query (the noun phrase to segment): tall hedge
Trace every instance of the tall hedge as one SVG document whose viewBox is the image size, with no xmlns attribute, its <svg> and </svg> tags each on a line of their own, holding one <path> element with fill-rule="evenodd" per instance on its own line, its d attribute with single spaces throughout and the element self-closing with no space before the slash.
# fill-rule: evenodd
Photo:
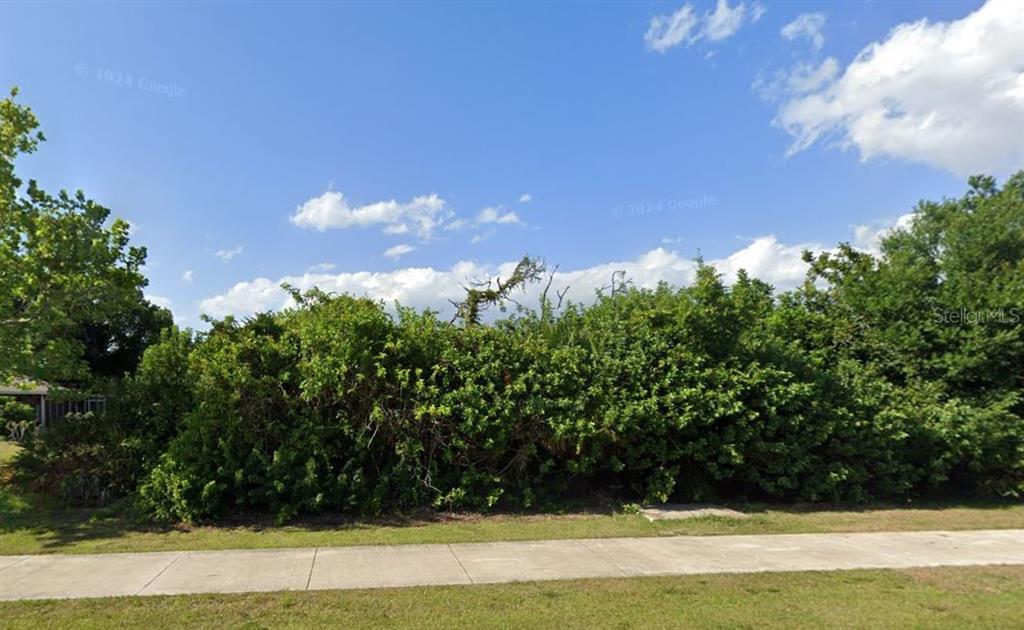
<svg viewBox="0 0 1024 630">
<path fill-rule="evenodd" d="M 771 287 L 742 273 L 731 285 L 703 264 L 692 286 L 614 290 L 589 304 L 519 312 L 490 324 L 447 323 L 432 313 L 400 308 L 394 316 L 376 301 L 311 291 L 286 311 L 217 322 L 195 338 L 171 330 L 149 349 L 104 423 L 114 438 L 97 451 L 104 461 L 130 461 L 131 479 L 109 482 L 121 490 L 137 487 L 145 505 L 158 517 L 195 521 L 239 511 L 270 512 L 282 521 L 300 513 L 327 511 L 370 513 L 415 506 L 490 508 L 500 505 L 528 506 L 596 490 L 645 501 L 759 498 L 822 501 L 910 498 L 936 492 L 1020 497 L 1024 485 L 1024 172 L 999 187 L 989 178 L 974 178 L 964 197 L 919 205 L 908 225 L 888 235 L 875 255 L 844 245 L 824 254 L 808 255 L 808 281 L 799 289 L 777 296 Z"/>
<path fill-rule="evenodd" d="M 488 325 L 456 325 L 404 308 L 393 318 L 377 302 L 313 291 L 286 312 L 215 323 L 187 357 L 195 404 L 182 417 L 180 431 L 140 489 L 146 502 L 159 517 L 196 520 L 239 510 L 272 512 L 282 520 L 301 512 L 336 510 L 364 513 L 411 506 L 490 508 L 498 504 L 525 505 L 598 489 L 641 500 L 765 498 L 844 501 L 911 497 L 936 491 L 1018 496 L 1024 491 L 1024 312 L 1024 174 L 1017 174 L 1001 190 L 988 178 L 975 178 L 964 198 L 920 205 L 910 226 L 887 236 L 877 257 L 844 245 L 832 252 L 807 258 L 810 270 L 804 287 L 781 296 L 745 273 L 728 286 L 711 267 L 702 265 L 691 287 L 618 290 L 585 306 L 520 313 Z M 949 316 L 951 312 L 988 314 L 985 319 Z"/>
</svg>

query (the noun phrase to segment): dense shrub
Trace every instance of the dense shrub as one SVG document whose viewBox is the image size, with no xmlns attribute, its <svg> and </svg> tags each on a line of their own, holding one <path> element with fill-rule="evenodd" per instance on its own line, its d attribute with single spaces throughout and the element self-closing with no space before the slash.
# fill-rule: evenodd
<svg viewBox="0 0 1024 630">
<path fill-rule="evenodd" d="M 192 386 L 188 363 L 192 340 L 188 333 L 169 328 L 160 333 L 159 341 L 146 350 L 136 371 L 118 383 L 108 384 L 105 394 L 109 402 L 105 411 L 71 415 L 51 421 L 46 429 L 31 432 L 16 460 L 16 480 L 33 490 L 55 494 L 74 504 L 104 504 L 135 491 L 142 479 L 146 477 L 169 442 L 179 431 L 178 424 L 193 405 Z"/>
<path fill-rule="evenodd" d="M 15 480 L 31 490 L 55 495 L 73 505 L 103 505 L 132 491 L 137 484 L 139 464 L 142 455 L 139 451 L 138 441 L 125 436 L 111 416 L 89 412 L 70 414 L 27 440 L 14 461 Z"/>
<path fill-rule="evenodd" d="M 807 255 L 809 274 L 805 286 L 777 297 L 769 285 L 741 274 L 730 286 L 703 264 L 692 286 L 638 289 L 620 285 L 591 304 L 520 311 L 490 324 L 442 322 L 434 313 L 399 308 L 394 317 L 375 301 L 310 291 L 284 312 L 218 321 L 195 339 L 172 329 L 146 351 L 137 372 L 123 382 L 116 406 L 86 429 L 78 418 L 42 441 L 67 452 L 48 461 L 59 471 L 73 454 L 84 473 L 101 475 L 96 487 L 137 492 L 159 518 L 201 520 L 236 511 L 272 512 L 278 519 L 324 510 L 364 513 L 414 506 L 490 508 L 500 504 L 528 506 L 598 489 L 635 500 L 772 498 L 790 500 L 863 501 L 949 491 L 1019 497 L 1024 488 L 1024 176 L 1018 173 L 1001 190 L 988 178 L 975 178 L 964 198 L 919 205 L 909 226 L 887 236 L 877 257 L 845 245 L 819 256 Z M 953 312 L 1002 314 L 965 322 L 944 316 Z"/>
</svg>

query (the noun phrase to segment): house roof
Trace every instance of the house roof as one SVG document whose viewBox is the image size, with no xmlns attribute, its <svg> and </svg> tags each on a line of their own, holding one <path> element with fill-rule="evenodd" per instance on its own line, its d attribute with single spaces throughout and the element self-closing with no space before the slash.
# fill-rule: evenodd
<svg viewBox="0 0 1024 630">
<path fill-rule="evenodd" d="M 0 395 L 46 395 L 50 392 L 51 386 L 44 381 L 35 381 L 22 377 L 18 377 L 5 383 L 0 383 Z"/>
</svg>

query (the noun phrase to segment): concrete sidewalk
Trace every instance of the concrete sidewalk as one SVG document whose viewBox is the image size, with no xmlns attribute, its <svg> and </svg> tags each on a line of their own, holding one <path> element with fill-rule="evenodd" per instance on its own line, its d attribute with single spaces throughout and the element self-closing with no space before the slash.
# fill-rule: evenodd
<svg viewBox="0 0 1024 630">
<path fill-rule="evenodd" d="M 982 531 L 667 537 L 421 545 L 69 555 L 0 556 L 0 600 L 322 589 L 339 589 L 464 584 L 602 577 L 874 568 L 900 568 L 951 565 L 1024 564 L 1024 530 L 988 530 Z"/>
</svg>

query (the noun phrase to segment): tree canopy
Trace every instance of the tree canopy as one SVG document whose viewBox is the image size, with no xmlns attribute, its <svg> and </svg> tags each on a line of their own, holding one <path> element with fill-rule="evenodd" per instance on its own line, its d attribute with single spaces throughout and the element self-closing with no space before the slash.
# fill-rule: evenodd
<svg viewBox="0 0 1024 630">
<path fill-rule="evenodd" d="M 89 379 L 91 367 L 103 372 L 134 367 L 147 335 L 152 336 L 152 328 L 167 325 L 171 315 L 146 303 L 142 291 L 148 282 L 141 272 L 147 249 L 129 244 L 129 224 L 120 218 L 109 222 L 110 211 L 78 191 L 49 194 L 33 179 L 25 183 L 15 173 L 16 158 L 34 152 L 45 139 L 33 111 L 17 102 L 17 88 L 0 102 L 0 382 L 18 376 L 47 380 L 81 382 Z M 135 358 L 124 355 L 134 351 Z"/>
</svg>

